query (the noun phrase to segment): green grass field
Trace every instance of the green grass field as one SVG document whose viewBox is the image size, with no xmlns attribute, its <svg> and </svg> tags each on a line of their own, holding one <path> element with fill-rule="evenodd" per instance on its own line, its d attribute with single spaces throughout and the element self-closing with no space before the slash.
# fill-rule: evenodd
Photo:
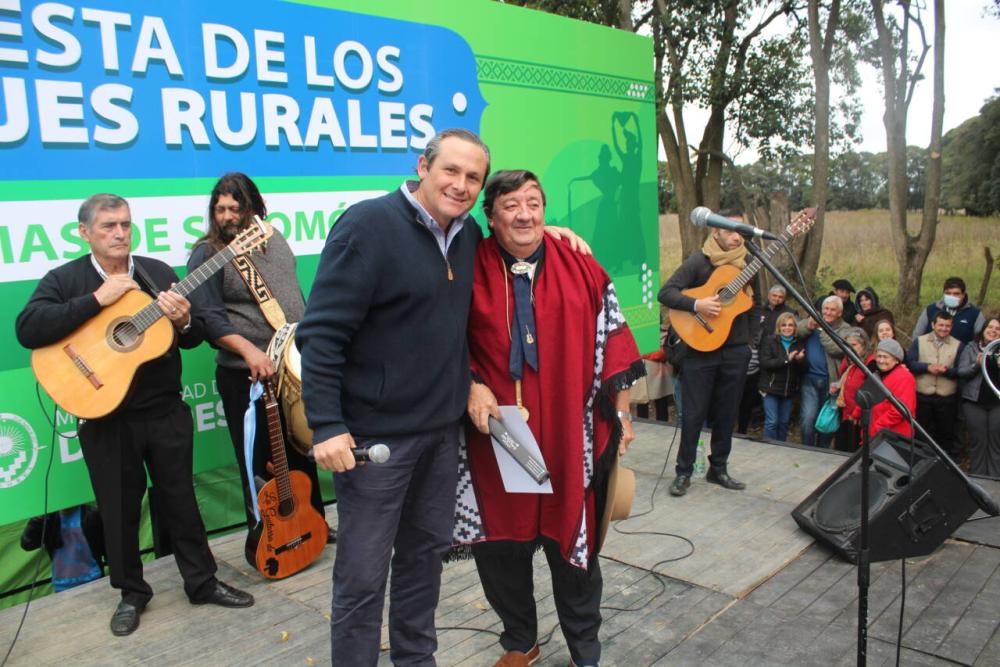
<svg viewBox="0 0 1000 667">
<path fill-rule="evenodd" d="M 898 268 L 892 246 L 888 210 L 863 210 L 859 211 L 833 211 L 826 214 L 824 240 L 817 279 L 827 290 L 834 279 L 841 277 L 848 278 L 856 288 L 873 287 L 885 305 L 892 309 L 898 290 L 914 288 L 899 285 Z M 957 275 L 965 280 L 970 298 L 977 299 L 986 266 L 984 247 L 989 247 L 1000 265 L 1000 217 L 943 216 L 937 230 L 936 241 L 924 271 L 919 303 L 924 304 L 940 299 L 942 284 L 947 277 Z M 660 242 L 661 280 L 665 281 L 681 261 L 681 254 L 676 214 L 661 215 Z M 1000 267 L 995 265 L 983 308 L 987 314 L 1000 312 Z M 894 313 L 901 331 L 909 333 L 919 313 Z M 921 212 L 913 211 L 907 218 L 913 232 L 919 227 Z"/>
</svg>

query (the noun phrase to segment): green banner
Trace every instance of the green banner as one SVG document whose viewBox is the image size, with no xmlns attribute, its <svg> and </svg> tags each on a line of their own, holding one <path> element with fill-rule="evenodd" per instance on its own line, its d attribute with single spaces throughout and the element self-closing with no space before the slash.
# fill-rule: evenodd
<svg viewBox="0 0 1000 667">
<path fill-rule="evenodd" d="M 114 192 L 129 199 L 134 223 L 134 253 L 162 259 L 182 273 L 192 243 L 204 232 L 209 190 L 219 174 L 234 170 L 250 173 L 265 194 L 270 219 L 289 241 L 298 258 L 299 278 L 307 295 L 325 237 L 341 213 L 353 203 L 388 192 L 413 175 L 417 159 L 435 131 L 457 125 L 478 132 L 491 147 L 494 169 L 527 168 L 539 174 L 548 197 L 547 223 L 570 227 L 592 244 L 597 257 L 613 277 L 626 316 L 644 352 L 658 346 L 658 278 L 657 174 L 651 42 L 632 34 L 485 0 L 272 2 L 180 1 L 152 6 L 117 0 L 60 4 L 22 0 L 0 17 L 0 244 L 0 301 L 7 310 L 8 328 L 45 272 L 87 252 L 74 222 L 80 201 L 94 192 Z M 0 366 L 5 393 L 0 400 L 0 525 L 13 524 L 40 513 L 88 501 L 92 496 L 72 418 L 37 393 L 28 353 L 11 340 Z M 235 463 L 214 378 L 213 350 L 206 346 L 184 353 L 184 396 L 195 418 L 196 474 Z"/>
</svg>

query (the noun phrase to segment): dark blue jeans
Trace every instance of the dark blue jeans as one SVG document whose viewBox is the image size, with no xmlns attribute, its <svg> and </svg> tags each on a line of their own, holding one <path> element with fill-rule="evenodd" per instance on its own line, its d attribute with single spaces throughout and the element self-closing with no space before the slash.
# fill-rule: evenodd
<svg viewBox="0 0 1000 667">
<path fill-rule="evenodd" d="M 331 654 L 333 665 L 374 667 L 378 661 L 384 597 L 390 566 L 392 570 L 389 617 L 390 657 L 393 665 L 433 665 L 437 641 L 434 616 L 439 596 L 443 556 L 452 543 L 458 464 L 458 423 L 426 433 L 373 439 L 355 438 L 358 448 L 381 442 L 389 447 L 392 457 L 383 464 L 368 463 L 348 472 L 334 474 L 339 524 L 334 567 L 331 624 Z"/>
<path fill-rule="evenodd" d="M 793 398 L 772 394 L 765 394 L 763 401 L 765 416 L 765 421 L 763 434 L 765 438 L 783 441 L 787 440 L 793 403 Z"/>
<path fill-rule="evenodd" d="M 829 381 L 827 377 L 821 377 L 807 373 L 801 380 L 800 422 L 802 441 L 804 445 L 816 446 L 824 448 L 830 448 L 832 441 L 832 434 L 817 433 L 815 429 L 815 421 L 821 406 L 826 400 L 829 394 Z"/>
</svg>

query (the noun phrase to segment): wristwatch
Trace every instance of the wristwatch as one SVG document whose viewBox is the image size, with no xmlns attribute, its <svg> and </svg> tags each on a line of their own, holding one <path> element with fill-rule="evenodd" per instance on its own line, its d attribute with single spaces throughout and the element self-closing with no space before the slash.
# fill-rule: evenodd
<svg viewBox="0 0 1000 667">
<path fill-rule="evenodd" d="M 626 420 L 630 422 L 632 421 L 632 416 L 630 412 L 622 411 L 618 410 L 620 411 L 616 411 L 616 415 L 617 415 L 619 419 Z"/>
</svg>

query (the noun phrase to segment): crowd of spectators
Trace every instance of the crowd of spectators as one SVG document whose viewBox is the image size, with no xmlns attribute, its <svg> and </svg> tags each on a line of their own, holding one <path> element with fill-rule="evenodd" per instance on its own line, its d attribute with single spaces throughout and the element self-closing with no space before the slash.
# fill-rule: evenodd
<svg viewBox="0 0 1000 667">
<path fill-rule="evenodd" d="M 964 280 L 953 276 L 944 282 L 942 299 L 923 307 L 911 336 L 907 345 L 898 340 L 895 317 L 871 286 L 856 290 L 847 278 L 834 281 L 832 291 L 815 302 L 816 311 L 838 336 L 842 337 L 937 443 L 955 460 L 967 463 L 971 473 L 1000 478 L 1000 399 L 983 379 L 986 347 L 1000 336 L 1000 315 L 987 317 L 969 301 Z M 797 414 L 798 443 L 850 452 L 860 446 L 862 435 L 862 410 L 856 398 L 867 376 L 849 360 L 833 339 L 810 317 L 801 317 L 786 301 L 785 289 L 775 284 L 758 310 L 760 329 L 742 398 L 737 432 L 747 433 L 753 429 L 755 415 L 763 414 L 763 438 L 783 441 L 796 440 L 792 422 Z M 909 437 L 915 433 L 909 417 L 901 414 L 886 400 L 873 404 L 868 432 L 873 436 L 884 428 Z M 817 415 L 827 401 L 839 408 L 840 425 L 835 434 L 816 430 Z M 1000 344 L 985 359 L 985 371 L 994 386 L 1000 387 Z"/>
</svg>

